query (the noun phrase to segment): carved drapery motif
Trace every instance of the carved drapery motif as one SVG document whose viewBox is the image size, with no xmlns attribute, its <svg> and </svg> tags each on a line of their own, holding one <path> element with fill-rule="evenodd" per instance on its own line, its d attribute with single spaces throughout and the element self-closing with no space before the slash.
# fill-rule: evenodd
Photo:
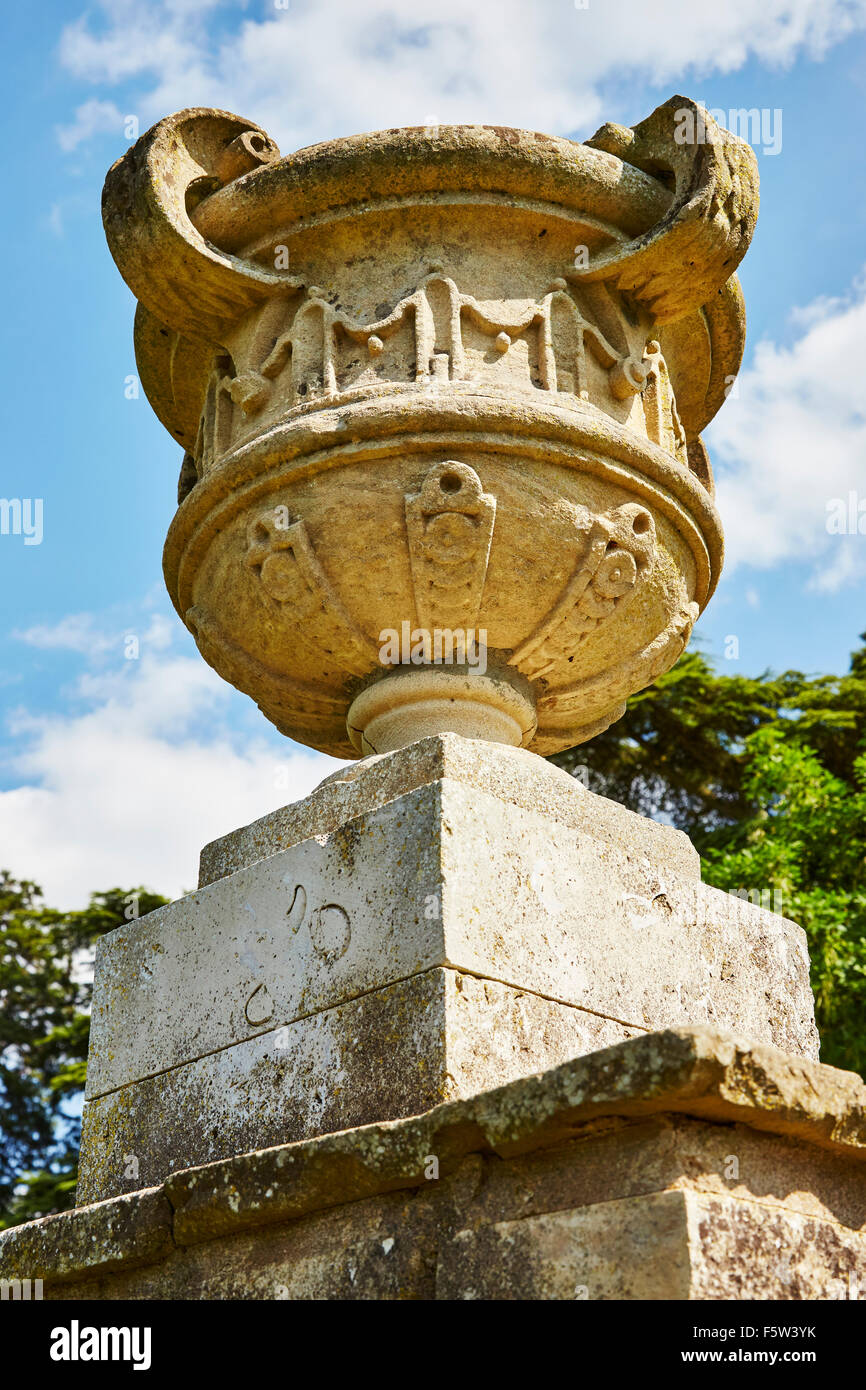
<svg viewBox="0 0 866 1390">
<path fill-rule="evenodd" d="M 673 455 L 685 466 L 689 466 L 686 436 L 680 421 L 669 371 L 658 342 L 652 341 L 647 345 L 644 361 L 646 380 L 642 395 L 648 437 L 667 452 Z"/>
<path fill-rule="evenodd" d="M 502 355 L 523 349 L 527 387 L 572 395 L 598 405 L 598 375 L 595 390 L 590 391 L 591 363 L 604 374 L 605 388 L 613 401 L 641 396 L 647 437 L 689 468 L 689 450 L 667 364 L 657 341 L 649 340 L 641 357 L 617 350 L 601 330 L 587 319 L 562 280 L 555 281 L 547 295 L 515 312 L 492 315 L 471 296 L 459 294 L 454 281 L 437 273 L 427 277 L 418 291 L 400 302 L 386 318 L 364 325 L 339 314 L 317 288 L 293 311 L 285 300 L 271 301 L 261 313 L 265 321 L 255 333 L 255 342 L 276 340 L 259 369 L 236 372 L 230 354 L 216 352 L 205 396 L 192 465 L 185 461 L 186 481 L 180 485 L 183 495 L 234 445 L 242 418 L 259 414 L 278 389 L 290 406 L 329 398 L 350 387 L 412 380 L 432 390 L 456 380 L 471 380 L 485 370 L 467 339 L 480 332 L 490 353 Z M 367 372 L 359 371 L 359 356 L 350 365 L 355 377 L 346 379 L 346 343 L 366 355 Z M 380 361 L 393 376 L 369 374 Z M 289 313 L 291 327 L 279 332 L 275 325 Z M 397 347 L 388 359 L 389 344 Z"/>
<path fill-rule="evenodd" d="M 319 287 L 269 302 L 261 312 L 263 325 L 255 332 L 250 354 L 255 364 L 234 372 L 230 357 L 218 352 L 206 396 L 195 456 L 200 476 L 229 445 L 242 419 L 257 416 L 276 396 L 288 408 L 332 397 L 343 391 L 390 383 L 411 384 L 434 390 L 454 382 L 482 379 L 528 389 L 568 394 L 603 406 L 605 392 L 612 404 L 643 392 L 653 363 L 613 345 L 600 327 L 587 318 L 563 279 L 556 279 L 540 299 L 487 304 L 459 291 L 454 280 L 436 270 L 382 318 L 364 323 L 337 310 Z M 274 344 L 257 360 L 258 344 Z M 497 361 L 509 370 L 506 376 L 497 375 Z"/>
<path fill-rule="evenodd" d="M 197 436 L 194 456 L 198 475 L 202 476 L 230 447 L 234 429 L 234 404 L 233 385 L 235 377 L 233 365 L 229 356 L 222 352 L 215 355 L 213 368 L 208 383 Z"/>
<path fill-rule="evenodd" d="M 232 392 L 248 415 L 260 410 L 275 382 L 292 363 L 290 403 L 332 394 L 373 376 L 364 368 L 386 357 L 389 347 L 397 345 L 399 360 L 385 379 L 414 380 L 422 385 L 469 379 L 478 374 L 467 339 L 475 329 L 485 341 L 486 351 L 505 356 L 518 340 L 524 340 L 534 385 L 549 391 L 566 390 L 587 399 L 587 349 L 606 371 L 618 367 L 617 380 L 630 382 L 626 389 L 613 392 L 619 397 L 641 389 L 640 365 L 613 347 L 599 328 L 584 317 L 562 278 L 554 281 L 541 300 L 508 302 L 491 307 L 462 292 L 451 278 L 435 270 L 385 317 L 365 324 L 335 309 L 321 289 L 313 286 L 259 368 L 239 375 Z M 408 329 L 409 341 L 394 343 Z M 629 361 L 633 372 L 622 369 Z"/>
</svg>

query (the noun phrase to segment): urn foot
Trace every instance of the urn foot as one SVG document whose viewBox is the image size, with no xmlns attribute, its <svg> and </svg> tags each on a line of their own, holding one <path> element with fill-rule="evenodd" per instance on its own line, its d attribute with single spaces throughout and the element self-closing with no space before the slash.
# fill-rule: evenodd
<svg viewBox="0 0 866 1390">
<path fill-rule="evenodd" d="M 513 673 L 479 672 L 468 669 L 436 669 L 424 668 L 394 670 L 360 692 L 352 703 L 347 716 L 347 729 L 353 745 L 362 755 L 390 752 L 443 731 L 469 738 L 524 748 L 533 738 L 537 725 L 534 701 L 528 683 L 517 684 Z"/>
</svg>

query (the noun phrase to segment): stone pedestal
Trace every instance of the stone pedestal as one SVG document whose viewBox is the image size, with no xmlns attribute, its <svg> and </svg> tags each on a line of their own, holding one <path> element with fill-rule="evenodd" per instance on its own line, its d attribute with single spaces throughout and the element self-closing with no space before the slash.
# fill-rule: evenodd
<svg viewBox="0 0 866 1390">
<path fill-rule="evenodd" d="M 586 145 L 493 126 L 368 134 L 282 157 L 264 130 L 226 112 L 192 108 L 158 122 L 109 170 L 102 207 L 110 249 L 137 299 L 136 358 L 145 394 L 185 453 L 163 565 L 171 598 L 205 659 L 290 737 L 338 756 L 370 755 L 307 798 L 205 848 L 198 891 L 107 936 L 98 949 L 77 1211 L 10 1231 L 0 1241 L 0 1275 L 43 1279 L 47 1296 L 146 1298 L 845 1298 L 864 1275 L 864 1086 L 819 1064 L 804 934 L 795 924 L 701 884 L 698 856 L 684 836 L 595 796 L 538 757 L 590 740 L 678 658 L 719 577 L 723 543 L 703 431 L 722 403 L 742 357 L 745 315 L 735 273 L 758 215 L 754 152 L 684 98 L 675 96 L 632 129 L 605 124 Z M 702 140 L 682 141 L 683 116 L 701 120 Z"/>
<path fill-rule="evenodd" d="M 642 1035 L 472 1099 L 451 1102 L 418 1117 L 391 1121 L 238 1156 L 172 1176 L 149 1188 L 0 1234 L 0 1272 L 6 1278 L 42 1277 L 48 1299 L 464 1299 L 627 1300 L 852 1299 L 866 1288 L 866 1088 L 858 1077 L 705 1029 Z"/>
<path fill-rule="evenodd" d="M 866 1280 L 866 1089 L 858 1077 L 819 1065 L 803 932 L 793 923 L 701 884 L 697 854 L 685 836 L 605 801 L 533 754 L 443 734 L 337 772 L 308 797 L 204 848 L 198 892 L 104 938 L 98 954 L 78 1209 L 0 1234 L 0 1278 L 41 1279 L 47 1299 L 625 1299 L 858 1298 Z"/>
<path fill-rule="evenodd" d="M 79 1200 L 94 1201 L 160 1182 L 174 1171 L 268 1146 L 420 1113 L 650 1031 L 705 1023 L 814 1059 L 817 1047 L 804 937 L 797 925 L 700 883 L 698 858 L 686 837 L 592 794 L 567 774 L 524 751 L 442 735 L 339 771 L 308 798 L 205 848 L 199 891 L 109 935 L 99 944 L 81 1158 Z"/>
</svg>

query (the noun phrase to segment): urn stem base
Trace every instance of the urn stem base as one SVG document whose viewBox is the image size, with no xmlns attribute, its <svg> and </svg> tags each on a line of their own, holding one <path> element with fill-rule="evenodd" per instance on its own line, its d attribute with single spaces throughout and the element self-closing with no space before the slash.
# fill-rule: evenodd
<svg viewBox="0 0 866 1390">
<path fill-rule="evenodd" d="M 534 702 L 528 684 L 523 688 L 503 673 L 481 673 L 468 669 L 439 669 L 425 667 L 396 669 L 360 692 L 352 703 L 346 721 L 351 744 L 363 755 L 387 753 L 430 736 L 448 732 L 467 738 L 524 748 L 533 738 L 537 726 Z"/>
</svg>

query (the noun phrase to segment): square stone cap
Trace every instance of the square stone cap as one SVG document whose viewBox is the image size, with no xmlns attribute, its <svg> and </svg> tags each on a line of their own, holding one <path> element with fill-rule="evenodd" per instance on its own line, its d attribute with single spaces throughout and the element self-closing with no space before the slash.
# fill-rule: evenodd
<svg viewBox="0 0 866 1390">
<path fill-rule="evenodd" d="M 692 881 L 700 878 L 700 858 L 685 833 L 629 810 L 616 802 L 592 792 L 562 769 L 529 751 L 446 733 L 418 741 L 393 752 L 371 756 L 337 770 L 304 799 L 281 808 L 206 845 L 201 852 L 199 888 L 312 837 L 332 832 L 351 819 L 376 809 L 420 787 L 447 778 L 582 831 L 615 848 L 662 862 L 670 872 Z"/>
<path fill-rule="evenodd" d="M 466 1100 L 448 1102 L 422 1115 L 325 1135 L 310 1141 L 272 1147 L 174 1174 L 159 1186 L 32 1222 L 0 1233 L 0 1277 L 65 1280 L 158 1261 L 178 1246 L 191 1245 L 232 1232 L 300 1218 L 306 1214 L 388 1192 L 422 1187 L 429 1155 L 437 1156 L 442 1177 L 473 1152 L 506 1157 L 545 1148 L 578 1136 L 599 1119 L 673 1113 L 723 1123 L 737 1123 L 772 1134 L 791 1137 L 851 1159 L 866 1161 L 866 1087 L 861 1077 L 704 1027 L 647 1034 Z"/>
</svg>

